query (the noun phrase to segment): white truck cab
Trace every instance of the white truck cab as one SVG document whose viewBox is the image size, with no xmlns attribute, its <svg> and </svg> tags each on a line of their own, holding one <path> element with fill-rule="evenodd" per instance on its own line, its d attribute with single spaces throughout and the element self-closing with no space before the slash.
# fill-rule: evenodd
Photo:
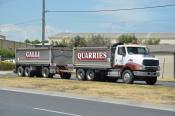
<svg viewBox="0 0 175 116">
<path fill-rule="evenodd" d="M 119 45 L 116 47 L 113 66 L 119 69 L 120 73 L 118 73 L 123 79 L 126 83 L 132 83 L 134 79 L 135 80 L 147 80 L 145 81 L 149 84 L 154 84 L 157 80 L 157 76 L 159 76 L 159 60 L 153 56 L 149 54 L 149 51 L 147 47 L 142 45 L 134 45 L 128 44 L 130 45 L 124 44 L 123 45 Z"/>
</svg>

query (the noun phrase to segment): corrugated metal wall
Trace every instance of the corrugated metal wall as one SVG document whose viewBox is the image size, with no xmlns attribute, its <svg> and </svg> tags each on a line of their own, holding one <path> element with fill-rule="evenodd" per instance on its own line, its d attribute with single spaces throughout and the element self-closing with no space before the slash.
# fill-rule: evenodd
<svg viewBox="0 0 175 116">
<path fill-rule="evenodd" d="M 156 57 L 158 58 L 160 62 L 159 61 L 160 65 L 160 78 L 170 78 L 174 79 L 173 78 L 175 79 L 175 53 L 170 52 L 164 53 L 165 52 L 160 53 L 162 52 L 156 52 L 158 53 L 153 53 L 155 56 Z"/>
<path fill-rule="evenodd" d="M 12 41 L 6 40 L 4 40 L 0 39 L 0 49 L 4 49 L 11 50 L 15 51 L 16 48 L 22 48 L 31 47 L 33 46 L 25 43 Z"/>
</svg>

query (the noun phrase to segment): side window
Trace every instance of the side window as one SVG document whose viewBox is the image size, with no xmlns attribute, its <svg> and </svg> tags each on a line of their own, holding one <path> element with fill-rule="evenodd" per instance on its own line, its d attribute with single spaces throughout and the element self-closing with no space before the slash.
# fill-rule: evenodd
<svg viewBox="0 0 175 116">
<path fill-rule="evenodd" d="M 119 47 L 118 50 L 118 54 L 121 55 L 125 55 L 126 53 L 125 47 Z"/>
</svg>

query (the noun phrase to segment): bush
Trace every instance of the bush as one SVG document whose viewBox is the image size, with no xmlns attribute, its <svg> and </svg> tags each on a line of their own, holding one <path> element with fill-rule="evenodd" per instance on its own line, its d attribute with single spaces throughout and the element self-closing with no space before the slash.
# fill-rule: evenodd
<svg viewBox="0 0 175 116">
<path fill-rule="evenodd" d="M 143 43 L 147 45 L 156 45 L 160 43 L 160 39 L 158 38 L 150 38 L 146 40 L 143 42 Z"/>
<path fill-rule="evenodd" d="M 4 57 L 5 58 L 10 58 L 15 57 L 15 51 L 8 50 L 4 49 L 0 49 L 0 56 Z"/>
<path fill-rule="evenodd" d="M 11 70 L 15 69 L 15 64 L 14 63 L 6 62 L 0 62 L 0 70 Z"/>
<path fill-rule="evenodd" d="M 125 34 L 127 35 L 122 35 L 118 37 L 118 41 L 122 43 L 137 43 L 137 39 L 138 40 L 135 35 L 131 35 Z"/>
</svg>

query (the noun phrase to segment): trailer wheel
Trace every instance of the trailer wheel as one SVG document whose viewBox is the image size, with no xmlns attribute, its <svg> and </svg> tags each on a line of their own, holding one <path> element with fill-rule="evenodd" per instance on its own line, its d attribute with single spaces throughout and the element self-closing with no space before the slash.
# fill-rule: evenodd
<svg viewBox="0 0 175 116">
<path fill-rule="evenodd" d="M 77 69 L 76 74 L 76 78 L 79 80 L 85 80 L 85 70 L 83 69 Z"/>
<path fill-rule="evenodd" d="M 49 69 L 47 67 L 43 67 L 42 70 L 42 76 L 46 78 L 49 77 Z"/>
<path fill-rule="evenodd" d="M 71 73 L 65 72 L 61 72 L 60 75 L 61 79 L 70 79 L 71 77 Z"/>
<path fill-rule="evenodd" d="M 24 75 L 27 77 L 33 77 L 34 76 L 32 70 L 31 72 L 30 67 L 26 67 L 24 71 Z"/>
<path fill-rule="evenodd" d="M 133 73 L 129 70 L 125 70 L 122 74 L 123 83 L 124 82 L 128 84 L 132 84 L 134 81 L 134 77 Z"/>
<path fill-rule="evenodd" d="M 95 75 L 96 77 L 94 70 L 89 69 L 88 71 L 87 69 L 86 75 L 86 79 L 89 81 L 94 81 L 95 79 Z"/>
<path fill-rule="evenodd" d="M 19 66 L 17 69 L 17 73 L 19 77 L 20 75 L 20 77 L 24 76 L 24 70 L 22 66 Z"/>
<path fill-rule="evenodd" d="M 157 79 L 157 77 L 150 77 L 149 79 L 149 76 L 146 80 L 146 83 L 149 85 L 154 85 L 156 83 Z"/>
</svg>

